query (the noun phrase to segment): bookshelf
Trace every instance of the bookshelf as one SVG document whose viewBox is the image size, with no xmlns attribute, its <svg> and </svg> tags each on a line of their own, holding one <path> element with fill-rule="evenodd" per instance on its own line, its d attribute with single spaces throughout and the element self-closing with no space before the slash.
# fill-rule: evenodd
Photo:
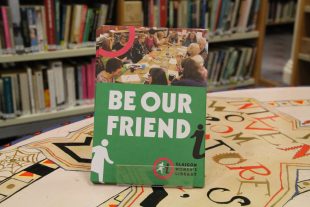
<svg viewBox="0 0 310 207">
<path fill-rule="evenodd" d="M 69 58 L 73 57 L 90 56 L 94 56 L 95 54 L 95 49 L 94 47 L 90 47 L 88 48 L 70 49 L 53 51 L 39 52 L 20 55 L 1 55 L 0 58 L 0 63 L 24 62 L 31 61 L 48 60 L 52 59 Z"/>
<path fill-rule="evenodd" d="M 310 24 L 310 0 L 299 0 L 298 3 L 296 22 L 294 30 L 293 48 L 292 55 L 293 64 L 292 68 L 291 79 L 291 85 L 295 86 L 298 85 L 310 85 L 310 73 L 309 69 L 310 65 L 310 55 L 309 46 L 310 40 L 309 42 L 310 34 L 308 28 Z"/>
<path fill-rule="evenodd" d="M 219 35 L 211 36 L 209 39 L 209 43 L 221 43 L 234 41 L 245 40 L 251 39 L 255 39 L 259 37 L 259 31 L 250 31 L 252 32 L 239 33 L 231 34 Z"/>
<path fill-rule="evenodd" d="M 267 1 L 261 0 L 257 18 L 256 29 L 249 32 L 242 32 L 230 34 L 218 35 L 210 36 L 209 43 L 211 48 L 215 45 L 237 44 L 244 43 L 248 43 L 253 44 L 257 48 L 256 57 L 254 62 L 253 77 L 245 81 L 243 81 L 221 85 L 210 86 L 208 92 L 227 90 L 243 87 L 253 86 L 262 82 L 260 75 L 262 56 L 266 22 L 266 15 Z M 95 47 L 85 47 L 87 48 L 70 49 L 40 52 L 17 55 L 0 55 L 0 63 L 34 62 L 44 60 L 62 59 L 74 57 L 95 56 Z M 26 125 L 34 122 L 38 122 L 65 117 L 78 115 L 93 112 L 93 105 L 85 105 L 83 106 L 77 106 L 58 111 L 26 115 L 15 118 L 14 119 L 0 120 L 0 130 L 4 127 L 9 127 Z M 116 0 L 117 8 L 121 8 L 118 17 L 123 20 L 124 18 L 122 10 L 122 4 L 126 1 L 122 0 Z"/>
<path fill-rule="evenodd" d="M 0 120 L 0 125 L 1 127 L 5 127 L 17 125 L 26 124 L 34 122 L 46 121 L 47 120 L 60 118 L 84 114 L 93 113 L 94 111 L 94 105 L 84 105 L 82 106 L 78 106 L 72 107 L 62 110 L 51 112 L 46 112 L 28 115 L 21 116 L 17 118 L 13 119 L 4 120 Z"/>
</svg>

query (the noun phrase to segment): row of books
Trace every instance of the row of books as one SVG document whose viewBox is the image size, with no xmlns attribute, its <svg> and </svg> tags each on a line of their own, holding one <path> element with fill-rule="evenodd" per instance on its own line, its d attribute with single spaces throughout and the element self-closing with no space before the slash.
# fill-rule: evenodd
<svg viewBox="0 0 310 207">
<path fill-rule="evenodd" d="M 245 81 L 251 79 L 254 67 L 256 54 L 256 48 L 253 46 L 235 46 L 237 47 L 232 47 L 213 49 L 209 51 L 208 58 L 208 84 L 214 86 L 240 82 Z"/>
<path fill-rule="evenodd" d="M 256 29 L 256 25 L 260 4 L 260 0 L 185 0 L 151 0 L 147 1 L 124 1 L 124 17 L 125 19 L 123 23 L 127 25 L 132 24 L 143 24 L 152 27 L 163 27 L 194 28 L 208 28 L 211 35 L 235 33 L 238 32 L 248 32 Z M 128 10 L 128 8 L 141 8 L 143 11 L 143 16 L 139 15 L 139 9 L 133 10 L 134 9 Z"/>
<path fill-rule="evenodd" d="M 92 103 L 94 98 L 95 84 L 94 78 L 96 71 L 96 58 L 88 59 L 83 60 L 67 60 L 66 62 L 58 61 L 52 61 L 48 63 L 39 63 L 23 68 L 23 65 L 2 65 L 0 76 L 0 117 L 4 119 L 13 118 L 22 115 L 60 110 L 77 105 Z"/>
<path fill-rule="evenodd" d="M 295 0 L 284 0 L 286 1 L 280 0 L 269 0 L 268 12 L 268 16 L 267 23 L 271 23 L 269 24 L 275 23 L 290 22 L 294 21 L 296 14 L 297 5 L 297 1 Z"/>
<path fill-rule="evenodd" d="M 113 23 L 111 18 L 113 9 L 116 1 L 100 1 L 92 2 L 87 1 L 83 4 L 73 3 L 81 1 L 57 0 L 44 0 L 36 1 L 14 0 L 7 0 L 7 4 L 0 5 L 0 54 L 8 54 L 34 52 L 49 50 L 69 49 L 81 47 L 95 46 L 96 36 L 96 28 L 101 25 Z"/>
</svg>

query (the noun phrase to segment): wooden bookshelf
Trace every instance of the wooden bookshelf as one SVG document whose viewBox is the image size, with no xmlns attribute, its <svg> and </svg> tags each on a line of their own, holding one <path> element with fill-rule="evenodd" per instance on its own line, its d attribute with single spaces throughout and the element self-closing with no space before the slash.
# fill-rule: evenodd
<svg viewBox="0 0 310 207">
<path fill-rule="evenodd" d="M 238 33 L 230 34 L 220 35 L 210 36 L 209 39 L 209 43 L 218 43 L 232 41 L 237 41 L 241 40 L 254 39 L 259 37 L 259 31 L 251 31 L 253 32 Z"/>
<path fill-rule="evenodd" d="M 209 92 L 215 92 L 219 91 L 230 90 L 238 88 L 246 87 L 255 85 L 255 81 L 254 78 L 252 78 L 250 79 L 245 81 L 241 81 L 236 83 L 229 84 L 216 86 L 209 86 L 208 91 Z"/>
<path fill-rule="evenodd" d="M 84 105 L 82 106 L 77 106 L 58 111 L 52 112 L 47 112 L 34 114 L 21 116 L 13 119 L 1 120 L 0 121 L 0 128 L 2 127 L 6 127 L 15 125 L 19 125 L 24 124 L 36 122 L 43 121 L 51 119 L 55 119 L 59 118 L 64 117 L 79 115 L 94 112 L 94 105 Z"/>
<path fill-rule="evenodd" d="M 299 60 L 304 60 L 302 61 L 310 62 L 310 54 L 300 53 L 298 56 Z"/>
<path fill-rule="evenodd" d="M 20 62 L 27 61 L 35 61 L 42 60 L 57 59 L 64 58 L 77 57 L 95 55 L 95 48 L 93 47 L 86 47 L 88 48 L 71 49 L 52 51 L 42 52 L 25 54 L 17 55 L 1 55 L 0 58 L 0 63 Z"/>
<path fill-rule="evenodd" d="M 302 53 L 303 42 L 303 38 L 310 38 L 309 29 L 308 32 L 306 28 L 310 26 L 310 0 L 299 0 L 297 9 L 296 22 L 294 32 L 293 44 L 292 55 L 293 64 L 292 69 L 291 81 L 291 85 L 295 86 L 300 85 L 310 85 L 310 69 L 309 71 L 310 63 L 310 53 Z"/>
<path fill-rule="evenodd" d="M 283 25 L 294 24 L 295 21 L 293 20 L 289 21 L 281 22 L 275 22 L 267 23 L 267 26 L 279 26 Z"/>
</svg>

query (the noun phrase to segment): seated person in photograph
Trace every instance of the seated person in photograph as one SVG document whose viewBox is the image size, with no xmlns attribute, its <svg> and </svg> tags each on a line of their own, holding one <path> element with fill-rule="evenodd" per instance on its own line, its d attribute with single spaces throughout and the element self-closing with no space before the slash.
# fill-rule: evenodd
<svg viewBox="0 0 310 207">
<path fill-rule="evenodd" d="M 206 39 L 201 37 L 201 38 L 198 39 L 198 43 L 200 48 L 200 53 L 199 53 L 202 57 L 204 60 L 204 67 L 207 68 L 207 60 L 208 54 L 207 47 L 207 43 Z"/>
<path fill-rule="evenodd" d="M 150 53 L 152 51 L 158 46 L 157 40 L 158 41 L 156 37 L 155 36 L 155 31 L 151 29 L 148 36 L 146 37 L 145 42 L 146 47 Z"/>
<path fill-rule="evenodd" d="M 200 70 L 199 70 L 202 75 L 206 81 L 207 79 L 208 72 L 207 69 L 204 65 L 205 61 L 201 55 L 196 55 L 190 58 L 192 59 L 200 66 Z"/>
<path fill-rule="evenodd" d="M 180 79 L 172 81 L 171 85 L 178 86 L 190 86 L 201 87 L 205 87 L 207 86 L 206 82 L 206 78 L 207 78 L 201 71 L 202 67 L 196 61 L 191 58 L 187 58 L 182 61 L 183 74 L 181 78 Z"/>
<path fill-rule="evenodd" d="M 176 66 L 176 70 L 178 71 L 179 75 L 180 76 L 181 76 L 183 72 L 183 68 L 181 66 L 182 60 L 183 62 L 184 57 L 183 53 L 179 52 L 178 52 L 176 56 L 176 63 L 177 61 Z"/>
<path fill-rule="evenodd" d="M 157 44 L 158 46 L 163 45 L 167 43 L 167 38 L 166 40 L 164 32 L 160 31 L 156 33 L 157 40 Z"/>
<path fill-rule="evenodd" d="M 179 45 L 179 40 L 178 33 L 176 31 L 172 31 L 169 36 L 168 39 L 168 43 L 170 44 Z"/>
<path fill-rule="evenodd" d="M 108 60 L 105 67 L 105 70 L 101 71 L 97 76 L 97 82 L 110 82 L 114 83 L 116 78 L 121 75 L 122 71 L 122 65 L 123 65 L 121 60 L 117 58 L 112 58 Z"/>
<path fill-rule="evenodd" d="M 121 49 L 125 46 L 127 42 L 127 38 L 125 34 L 121 34 L 119 42 L 116 42 L 113 46 L 112 50 L 115 51 L 117 51 Z M 124 61 L 125 60 L 126 60 L 129 55 L 129 52 L 128 52 L 120 56 L 118 57 Z"/>
<path fill-rule="evenodd" d="M 168 85 L 168 82 L 167 77 L 165 71 L 161 68 L 151 68 L 149 72 L 149 75 L 146 81 L 145 82 L 146 84 L 159 85 Z"/>
<path fill-rule="evenodd" d="M 187 47 L 192 43 L 197 43 L 196 33 L 194 32 L 190 32 L 185 40 L 184 39 L 183 46 Z"/>
<path fill-rule="evenodd" d="M 198 44 L 196 43 L 192 43 L 188 46 L 187 51 L 188 58 L 189 57 L 193 57 L 197 55 L 199 55 L 200 51 L 200 48 Z"/>
<path fill-rule="evenodd" d="M 139 34 L 137 39 L 134 43 L 132 48 L 130 52 L 130 57 L 133 63 L 136 63 L 140 61 L 148 52 L 148 51 L 145 45 L 145 34 Z"/>
</svg>

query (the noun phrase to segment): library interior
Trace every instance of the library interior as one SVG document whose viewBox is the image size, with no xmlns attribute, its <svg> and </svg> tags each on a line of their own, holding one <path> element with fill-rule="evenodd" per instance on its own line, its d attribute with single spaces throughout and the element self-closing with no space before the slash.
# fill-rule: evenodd
<svg viewBox="0 0 310 207">
<path fill-rule="evenodd" d="M 310 0 L 94 0 L 0 0 L 0 205 L 11 206 L 189 206 L 203 206 L 207 204 L 214 206 L 230 205 L 238 197 L 245 206 L 307 206 L 310 196 L 310 82 Z M 52 181 L 69 178 L 71 171 L 89 171 L 92 141 L 86 138 L 93 137 L 94 114 L 96 101 L 96 86 L 100 82 L 110 82 L 118 84 L 143 84 L 204 87 L 206 91 L 206 128 L 206 159 L 215 160 L 205 165 L 218 170 L 210 174 L 206 173 L 205 193 L 182 189 L 150 188 L 138 186 L 107 189 L 108 193 L 100 199 L 103 190 L 99 190 L 87 182 L 75 186 L 74 180 L 65 181 L 69 191 L 82 198 L 76 198 L 72 195 L 54 195 L 57 188 Z M 169 104 L 174 106 L 172 113 L 177 113 L 181 104 L 186 109 L 187 100 L 173 93 L 170 98 L 157 96 L 169 116 Z M 161 121 L 167 127 L 157 129 L 173 136 L 178 133 L 169 130 L 169 125 L 179 126 L 180 133 L 186 125 Z M 238 172 L 240 176 L 234 175 L 219 181 L 221 172 L 229 169 L 229 173 Z M 52 186 L 38 198 L 29 194 L 44 187 Z M 132 94 L 128 94 L 123 103 L 130 111 Z M 259 169 L 241 168 L 246 160 L 247 167 L 262 163 Z M 121 119 L 110 123 L 126 126 L 126 120 Z M 219 190 L 225 191 L 229 197 L 216 196 Z M 267 157 L 270 151 L 284 159 Z M 146 126 L 145 118 L 138 117 L 140 125 Z M 288 180 L 277 177 L 262 177 L 280 174 Z M 225 151 L 212 152 L 220 145 Z M 246 185 L 254 191 L 247 195 Z M 79 180 L 84 176 L 71 175 Z M 293 158 L 285 157 L 288 151 Z M 225 157 L 213 158 L 224 153 Z M 255 146 L 255 140 L 261 143 Z M 118 115 L 126 118 L 127 114 Z M 208 176 L 215 178 L 208 181 Z M 129 131 L 123 130 L 128 136 Z M 108 99 L 112 97 L 97 97 Z"/>
</svg>

